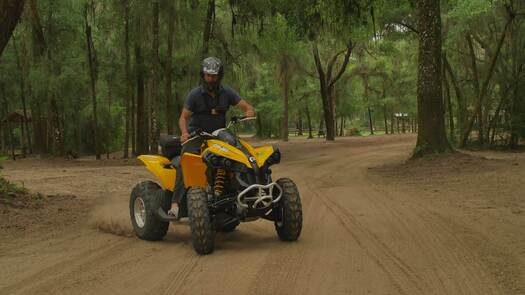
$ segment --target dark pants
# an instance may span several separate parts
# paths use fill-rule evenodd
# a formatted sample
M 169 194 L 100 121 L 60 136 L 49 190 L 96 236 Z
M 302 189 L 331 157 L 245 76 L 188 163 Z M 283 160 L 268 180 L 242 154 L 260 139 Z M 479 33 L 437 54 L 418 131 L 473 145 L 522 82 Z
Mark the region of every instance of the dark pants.
M 180 200 L 181 201 L 185 194 L 185 189 L 183 179 L 183 173 L 181 165 L 181 158 L 180 158 L 175 162 L 176 174 L 176 178 L 174 192 L 172 198 L 172 203 L 176 203 L 180 204 Z M 196 138 L 183 145 L 181 152 L 181 157 L 186 152 L 196 154 L 200 154 L 200 148 L 203 142 L 202 138 Z

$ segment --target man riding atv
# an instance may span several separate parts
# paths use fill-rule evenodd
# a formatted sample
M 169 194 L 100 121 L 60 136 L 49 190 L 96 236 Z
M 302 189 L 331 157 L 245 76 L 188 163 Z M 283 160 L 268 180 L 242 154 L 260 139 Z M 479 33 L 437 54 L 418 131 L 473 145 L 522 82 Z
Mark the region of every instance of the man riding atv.
M 220 84 L 224 75 L 224 68 L 221 61 L 217 58 L 213 57 L 207 57 L 202 62 L 200 71 L 201 85 L 195 88 L 188 93 L 179 121 L 179 125 L 181 132 L 180 142 L 185 143 L 189 138 L 189 134 L 196 130 L 200 130 L 210 133 L 218 129 L 226 127 L 226 113 L 230 106 L 237 106 L 244 112 L 246 117 L 255 117 L 254 109 L 251 105 L 241 98 L 237 92 L 230 87 Z M 181 173 L 176 173 L 175 189 L 173 194 L 171 208 L 168 212 L 168 214 L 176 217 L 180 216 L 179 211 L 179 206 L 185 193 L 182 169 L 177 169 Z M 201 146 L 203 142 L 202 138 L 196 138 L 183 145 L 181 155 L 187 152 L 199 154 Z M 175 165 L 180 168 L 180 162 Z

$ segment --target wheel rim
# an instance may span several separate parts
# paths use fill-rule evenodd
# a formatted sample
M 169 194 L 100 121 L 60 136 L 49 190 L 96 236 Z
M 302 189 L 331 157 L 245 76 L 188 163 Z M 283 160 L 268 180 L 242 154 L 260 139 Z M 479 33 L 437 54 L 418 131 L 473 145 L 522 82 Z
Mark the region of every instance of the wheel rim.
M 134 215 L 136 223 L 138 227 L 143 228 L 145 224 L 146 220 L 146 212 L 144 202 L 141 197 L 137 197 L 134 202 Z

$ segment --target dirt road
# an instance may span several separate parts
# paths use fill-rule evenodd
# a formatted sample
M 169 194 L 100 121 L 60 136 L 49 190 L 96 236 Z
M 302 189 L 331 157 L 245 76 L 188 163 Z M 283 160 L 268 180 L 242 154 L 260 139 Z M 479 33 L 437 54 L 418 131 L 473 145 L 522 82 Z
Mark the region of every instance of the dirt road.
M 29 160 L 6 163 L 3 173 L 8 179 L 24 183 L 27 188 L 47 194 L 73 195 L 77 198 L 64 198 L 51 202 L 48 209 L 37 209 L 29 213 L 25 209 L 0 215 L 0 224 L 4 224 L 0 241 L 0 294 L 525 294 L 525 157 L 519 154 L 511 155 L 489 153 L 493 160 L 457 155 L 438 160 L 419 161 L 403 164 L 414 144 L 415 137 L 407 135 L 339 139 L 334 143 L 300 140 L 281 145 L 284 162 L 273 170 L 276 177 L 287 176 L 295 180 L 303 198 L 304 231 L 297 243 L 283 243 L 278 240 L 272 224 L 266 220 L 242 224 L 234 233 L 217 234 L 216 251 L 211 255 L 199 258 L 192 249 L 188 226 L 184 224 L 172 225 L 166 239 L 160 242 L 147 242 L 128 235 L 130 229 L 127 202 L 133 184 L 150 177 L 146 169 L 133 161 L 125 163 L 120 160 L 97 162 L 90 160 L 67 161 Z

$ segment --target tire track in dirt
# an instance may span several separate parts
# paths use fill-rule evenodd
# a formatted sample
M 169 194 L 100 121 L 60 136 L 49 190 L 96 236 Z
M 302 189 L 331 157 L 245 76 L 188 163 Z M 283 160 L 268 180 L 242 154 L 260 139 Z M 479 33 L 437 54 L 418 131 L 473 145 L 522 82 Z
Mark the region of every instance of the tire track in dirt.
M 178 265 L 176 266 L 177 270 L 170 272 L 166 276 L 167 280 L 162 284 L 152 289 L 149 293 L 154 294 L 163 294 L 165 295 L 178 294 L 180 290 L 185 284 L 188 278 L 193 272 L 199 262 L 199 258 L 196 254 L 189 251 L 184 251 L 188 253 L 189 258 L 182 266 Z
M 459 289 L 460 293 L 482 294 L 503 294 L 502 290 L 495 284 L 488 283 L 494 279 L 488 274 L 486 265 L 482 263 L 480 258 L 471 251 L 471 244 L 465 242 L 462 236 L 467 233 L 477 236 L 482 234 L 476 233 L 439 213 L 433 208 L 416 198 L 402 199 L 403 194 L 396 194 L 397 199 L 393 198 L 393 193 L 386 190 L 372 179 L 365 173 L 361 173 L 362 179 L 359 181 L 370 188 L 368 196 L 384 212 L 389 214 L 389 219 L 397 220 L 397 224 L 403 226 L 403 231 L 409 233 L 413 241 L 419 246 L 415 249 L 425 253 L 429 261 L 435 261 L 448 266 L 446 270 L 441 268 L 434 269 L 434 276 L 428 279 L 435 283 L 444 289 L 450 288 Z M 455 272 L 454 286 L 450 286 L 450 276 L 451 269 Z M 403 201 L 408 205 L 402 206 L 398 203 Z
M 417 281 L 421 279 L 405 264 L 381 242 L 364 230 L 364 227 L 351 218 L 347 212 L 346 212 L 336 203 L 318 193 L 314 187 L 308 185 L 309 189 L 321 200 L 326 207 L 338 220 L 340 224 L 344 229 L 354 240 L 361 249 L 388 275 L 398 292 L 402 294 L 407 294 L 422 293 L 422 289 L 419 288 Z M 403 276 L 395 275 L 398 273 L 390 269 L 395 269 L 402 272 L 409 280 L 403 280 Z M 406 290 L 406 285 L 411 286 L 410 290 Z
M 13 294 L 27 292 L 34 294 L 36 291 L 41 292 L 50 291 L 47 293 L 52 293 L 52 288 L 57 286 L 56 282 L 67 282 L 68 278 L 76 274 L 84 272 L 87 267 L 94 266 L 98 266 L 98 263 L 105 261 L 116 253 L 118 253 L 127 248 L 129 241 L 120 241 L 109 246 L 101 245 L 95 248 L 87 250 L 47 267 L 28 277 L 16 283 L 12 284 L 0 289 L 0 294 Z
M 297 182 L 302 198 L 303 210 L 303 232 L 297 243 L 285 243 L 278 241 L 272 222 L 264 221 L 242 224 L 239 230 L 228 234 L 218 234 L 215 254 L 199 258 L 193 251 L 188 230 L 176 224 L 176 230 L 170 229 L 164 242 L 154 243 L 96 233 L 85 225 L 75 226 L 75 235 L 70 232 L 53 235 L 26 237 L 15 243 L 2 245 L 1 265 L 24 263 L 23 268 L 8 267 L 7 278 L 0 278 L 0 294 L 60 293 L 65 294 L 210 294 L 462 294 L 504 294 L 495 286 L 490 286 L 494 280 L 486 271 L 487 265 L 483 264 L 465 241 L 464 235 L 479 235 L 457 224 L 440 208 L 435 209 L 424 201 L 412 203 L 418 196 L 412 192 L 412 196 L 403 196 L 367 176 L 367 167 L 409 152 L 412 143 L 403 137 L 382 138 L 365 139 L 340 139 L 336 144 L 316 142 L 283 144 L 291 158 L 274 168 L 274 175 L 288 176 Z M 137 181 L 147 175 L 141 167 L 134 167 L 129 178 L 116 180 L 113 174 L 122 167 L 90 168 L 88 174 L 78 167 L 73 172 L 84 178 L 98 175 L 77 189 L 84 189 L 93 184 L 82 196 L 101 200 L 109 179 L 115 182 L 112 187 L 114 192 L 128 190 L 131 183 Z M 23 255 L 35 258 L 35 268 L 30 268 Z M 56 178 L 57 186 L 67 187 Z M 39 253 L 39 248 L 45 248 L 44 253 Z M 32 271 L 24 274 L 24 269 Z
M 261 290 L 256 293 L 263 294 L 285 294 L 296 291 L 295 290 L 299 273 L 307 270 L 309 268 L 303 268 L 306 252 L 306 246 L 301 241 L 301 236 L 297 242 L 285 242 L 273 249 L 268 253 L 266 261 L 263 265 L 259 267 L 259 270 L 255 276 L 255 281 L 252 280 L 253 290 Z M 314 226 L 312 222 L 318 219 L 319 210 L 315 210 L 315 199 L 311 198 L 304 198 L 305 195 L 299 191 L 301 195 L 303 214 L 303 228 Z M 301 180 L 296 180 L 297 187 L 302 187 L 307 183 Z M 317 230 L 313 230 L 314 235 L 308 238 L 315 238 Z M 287 171 L 292 175 L 295 174 L 291 171 Z M 275 229 L 273 234 L 277 235 Z M 266 278 L 272 278 L 268 281 Z M 314 228 L 318 228 L 316 225 Z
M 428 249 L 427 237 L 437 238 L 449 232 L 444 229 L 434 227 L 421 229 L 421 225 L 427 223 L 425 218 L 420 215 L 416 215 L 410 210 L 394 203 L 385 203 L 385 196 L 387 192 L 380 194 L 381 198 L 377 199 L 376 191 L 368 189 L 366 190 L 359 189 L 367 186 L 374 187 L 372 183 L 356 174 L 353 180 L 357 187 L 356 191 L 366 194 L 367 199 L 383 214 L 387 214 L 393 225 L 401 227 L 401 232 L 410 233 L 409 237 L 417 242 L 421 249 Z M 409 294 L 415 291 L 425 291 L 425 293 L 432 292 L 436 286 L 429 286 L 417 271 L 410 267 L 383 242 L 380 237 L 375 234 L 362 224 L 358 222 L 356 217 L 351 214 L 345 207 L 328 197 L 323 198 L 320 196 L 325 203 L 340 220 L 343 225 L 350 224 L 356 226 L 349 228 L 345 226 L 349 233 L 354 236 L 359 241 L 358 236 L 364 236 L 369 240 L 364 242 L 364 248 L 370 253 L 369 249 L 379 250 L 395 264 L 388 266 L 393 266 L 403 273 L 409 278 L 412 285 L 417 287 L 413 290 L 409 290 Z M 464 265 L 475 265 L 470 268 L 479 276 L 468 276 L 465 284 L 466 288 L 461 288 L 461 281 L 458 287 L 460 287 L 461 293 L 468 292 L 474 294 L 487 291 L 486 287 L 476 288 L 471 288 L 469 282 L 475 282 L 474 286 L 481 286 L 485 285 L 480 279 L 488 276 L 476 271 L 482 269 L 482 265 L 478 263 L 472 263 L 476 259 L 472 257 L 467 261 L 458 260 L 457 258 L 450 261 L 450 266 L 455 266 L 456 272 L 460 272 Z M 333 175 L 327 174 L 316 179 L 322 183 L 324 182 L 327 187 L 331 186 L 333 181 Z M 370 154 L 352 162 L 354 164 L 362 165 L 362 163 L 368 163 L 371 158 L 379 157 L 380 155 Z M 455 247 L 459 246 L 468 257 L 467 245 L 460 243 L 456 243 Z M 440 259 L 452 257 L 447 253 L 443 253 L 442 249 L 438 248 L 444 256 Z M 438 286 L 446 290 L 442 280 L 438 279 Z M 353 235 L 352 230 L 359 229 L 359 234 Z M 343 163 L 340 168 L 347 167 L 349 163 Z M 491 292 L 499 295 L 499 291 Z M 380 265 L 383 259 L 377 261 Z M 489 286 L 489 290 L 495 291 Z M 436 245 L 443 245 L 443 242 Z M 436 247 L 429 247 L 433 250 Z M 451 239 L 447 235 L 446 239 Z M 421 284 L 421 288 L 417 286 Z
M 418 245 L 420 249 L 424 249 L 425 255 L 429 256 L 433 260 L 441 262 L 441 264 L 447 265 L 449 269 L 436 269 L 430 280 L 438 280 L 440 285 L 444 288 L 451 284 L 450 269 L 454 270 L 456 278 L 454 282 L 455 287 L 462 293 L 479 294 L 503 294 L 502 290 L 493 285 L 488 283 L 492 278 L 487 274 L 486 266 L 482 263 L 480 258 L 473 253 L 469 244 L 461 237 L 467 233 L 473 234 L 470 230 L 462 226 L 450 219 L 430 208 L 412 200 L 409 206 L 404 208 L 396 204 L 392 205 L 389 215 L 392 219 L 398 220 L 398 223 L 404 225 L 404 230 L 410 233 L 413 239 Z M 380 189 L 370 178 L 364 181 L 382 196 L 382 199 L 389 198 L 391 193 Z M 373 194 L 370 198 L 377 198 Z M 479 232 L 474 235 L 478 236 Z

